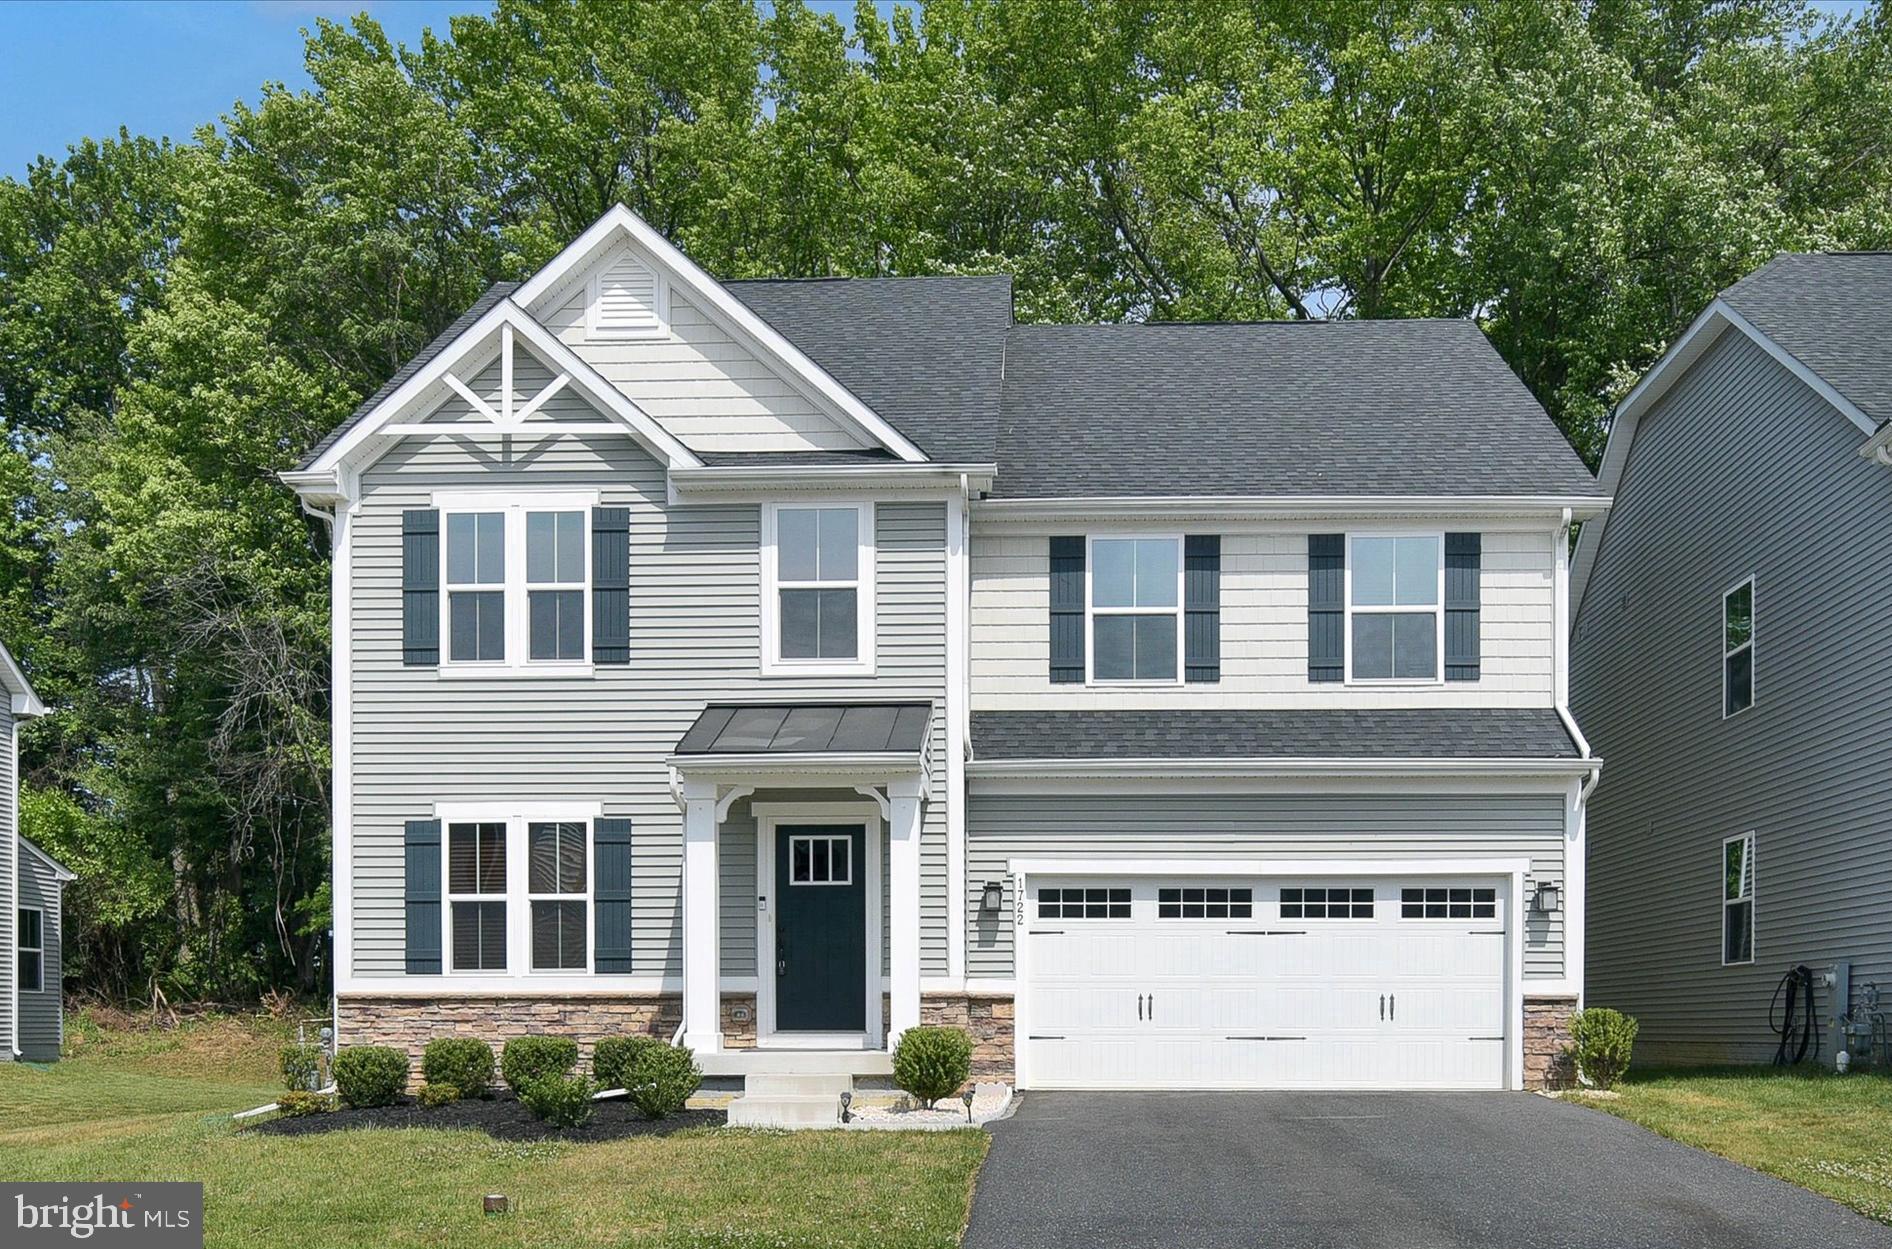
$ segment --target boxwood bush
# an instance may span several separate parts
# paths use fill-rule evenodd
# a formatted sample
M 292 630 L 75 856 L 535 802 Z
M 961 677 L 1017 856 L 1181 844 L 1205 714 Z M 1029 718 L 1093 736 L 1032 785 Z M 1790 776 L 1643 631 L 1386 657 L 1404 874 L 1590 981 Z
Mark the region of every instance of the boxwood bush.
M 485 1097 L 492 1081 L 495 1065 L 494 1053 L 485 1042 L 470 1037 L 448 1037 L 434 1040 L 424 1048 L 421 1073 L 429 1085 L 441 1084 L 453 1086 L 463 1098 Z
M 279 1066 L 285 1089 L 293 1091 L 304 1091 L 313 1092 L 321 1087 L 322 1047 L 315 1044 L 297 1043 L 283 1046 L 279 1055 Z
M 540 1119 L 555 1127 L 572 1128 L 582 1126 L 590 1119 L 595 1105 L 591 1098 L 598 1089 L 588 1077 L 552 1073 L 529 1080 L 517 1090 L 521 1101 Z
M 1627 1071 L 1639 1025 L 1634 1018 L 1610 1008 L 1593 1007 L 1575 1012 L 1570 1021 L 1571 1044 L 1569 1051 L 1582 1078 L 1602 1089 L 1611 1089 Z
M 678 1112 L 701 1085 L 702 1071 L 694 1062 L 691 1049 L 659 1043 L 639 1049 L 624 1076 L 624 1084 L 630 1103 L 649 1119 L 662 1119 Z
M 337 1108 L 335 1095 L 304 1090 L 293 1090 L 283 1095 L 277 1102 L 279 1110 L 285 1117 L 301 1117 L 314 1114 L 332 1112 Z
M 578 1060 L 578 1044 L 569 1038 L 534 1035 L 517 1037 L 507 1041 L 503 1049 L 500 1064 L 502 1074 L 506 1084 L 523 1097 L 526 1085 L 545 1077 L 570 1075 Z
M 457 1086 L 446 1082 L 427 1081 L 416 1090 L 416 1099 L 423 1107 L 436 1107 L 443 1106 L 462 1099 L 463 1093 Z
M 965 1031 L 953 1028 L 924 1026 L 909 1028 L 902 1034 L 895 1051 L 893 1076 L 896 1086 L 908 1093 L 929 1109 L 940 1099 L 951 1096 L 962 1088 L 970 1076 L 971 1039 Z
M 606 1089 L 628 1088 L 628 1074 L 639 1057 L 649 1050 L 669 1048 L 663 1041 L 648 1035 L 602 1037 L 596 1044 L 592 1064 L 593 1073 L 601 1088 Z
M 341 1102 L 352 1107 L 369 1107 L 391 1105 L 398 1099 L 406 1084 L 408 1073 L 408 1060 L 405 1051 L 388 1047 L 356 1046 L 340 1049 L 335 1058 L 333 1075 Z

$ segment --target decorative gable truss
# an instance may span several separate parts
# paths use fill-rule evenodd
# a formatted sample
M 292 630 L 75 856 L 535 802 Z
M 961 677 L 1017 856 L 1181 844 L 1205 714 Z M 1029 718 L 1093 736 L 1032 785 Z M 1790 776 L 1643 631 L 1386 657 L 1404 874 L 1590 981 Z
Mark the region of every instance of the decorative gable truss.
M 283 480 L 307 500 L 334 503 L 354 496 L 353 479 L 403 438 L 488 432 L 527 438 L 628 435 L 668 468 L 702 467 L 702 460 L 511 299 L 502 300 L 302 470 L 282 474 Z M 605 419 L 599 421 L 547 420 L 546 405 L 568 389 L 585 398 Z M 550 375 L 550 381 L 522 399 L 513 384 L 522 359 L 528 365 L 535 361 Z M 455 395 L 467 405 L 474 419 L 446 422 L 425 419 Z M 476 392 L 471 381 L 498 361 L 498 393 L 489 398 Z

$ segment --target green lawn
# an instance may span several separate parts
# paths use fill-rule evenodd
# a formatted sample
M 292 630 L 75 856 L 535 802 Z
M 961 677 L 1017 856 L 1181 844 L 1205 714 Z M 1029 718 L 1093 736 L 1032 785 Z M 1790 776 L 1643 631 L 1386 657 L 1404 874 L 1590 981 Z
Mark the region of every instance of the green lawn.
M 1651 1070 L 1632 1074 L 1616 1100 L 1577 1095 L 1574 1099 L 1637 1123 L 1667 1137 L 1706 1150 L 1821 1193 L 1872 1218 L 1892 1223 L 1892 1077 L 1856 1074 L 1842 1077 L 1819 1071 L 1761 1067 L 1686 1071 Z
M 274 1053 L 281 1038 L 266 1027 L 221 1022 L 161 1038 L 109 1036 L 80 1045 L 78 1055 L 56 1066 L 0 1065 L 0 1180 L 122 1179 L 199 1180 L 206 1184 L 207 1242 L 213 1246 L 604 1246 L 954 1246 L 988 1139 L 983 1132 L 778 1134 L 713 1129 L 600 1144 L 506 1143 L 466 1131 L 358 1131 L 303 1138 L 266 1137 L 232 1127 L 228 1115 L 272 1098 Z M 480 1197 L 491 1191 L 512 1195 L 516 1213 L 492 1218 L 480 1213 Z

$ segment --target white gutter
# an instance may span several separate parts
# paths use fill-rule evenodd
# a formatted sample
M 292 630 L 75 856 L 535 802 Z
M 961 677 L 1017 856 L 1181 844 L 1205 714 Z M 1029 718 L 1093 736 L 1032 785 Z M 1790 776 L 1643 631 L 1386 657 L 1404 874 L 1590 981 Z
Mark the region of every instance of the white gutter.
M 998 473 L 994 464 L 906 463 L 891 462 L 870 464 L 742 464 L 673 468 L 667 473 L 671 500 L 768 501 L 784 496 L 833 492 L 890 491 L 924 492 L 933 497 L 954 497 L 969 489 L 976 492 L 989 491 Z
M 1313 514 L 1388 516 L 1539 516 L 1571 513 L 1581 518 L 1604 514 L 1613 502 L 1607 496 L 1428 496 L 1284 495 L 1280 496 L 1102 496 L 1096 497 L 992 499 L 980 502 L 981 514 L 992 518 L 1073 517 L 1107 513 L 1132 516 L 1177 515 L 1254 518 L 1274 517 L 1297 518 Z
M 1602 761 L 1591 758 L 1526 758 L 1508 757 L 1444 758 L 1426 757 L 1390 759 L 1353 757 L 1292 758 L 1278 757 L 1252 757 L 1220 759 L 1144 757 L 1101 759 L 1040 758 L 975 761 L 968 764 L 967 775 L 978 777 L 1026 776 L 1105 777 L 1148 775 L 1163 777 L 1238 777 L 1316 775 L 1376 776 L 1455 775 L 1579 775 L 1596 770 Z

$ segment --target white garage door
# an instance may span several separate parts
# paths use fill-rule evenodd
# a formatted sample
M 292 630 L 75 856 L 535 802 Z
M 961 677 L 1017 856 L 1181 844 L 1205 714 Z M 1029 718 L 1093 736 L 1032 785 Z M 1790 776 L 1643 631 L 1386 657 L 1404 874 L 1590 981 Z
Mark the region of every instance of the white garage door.
M 1506 930 L 1508 879 L 1209 879 L 1043 878 L 1028 880 L 1022 938 L 1021 1081 L 1038 1088 L 1503 1088 L 1506 1045 Z

